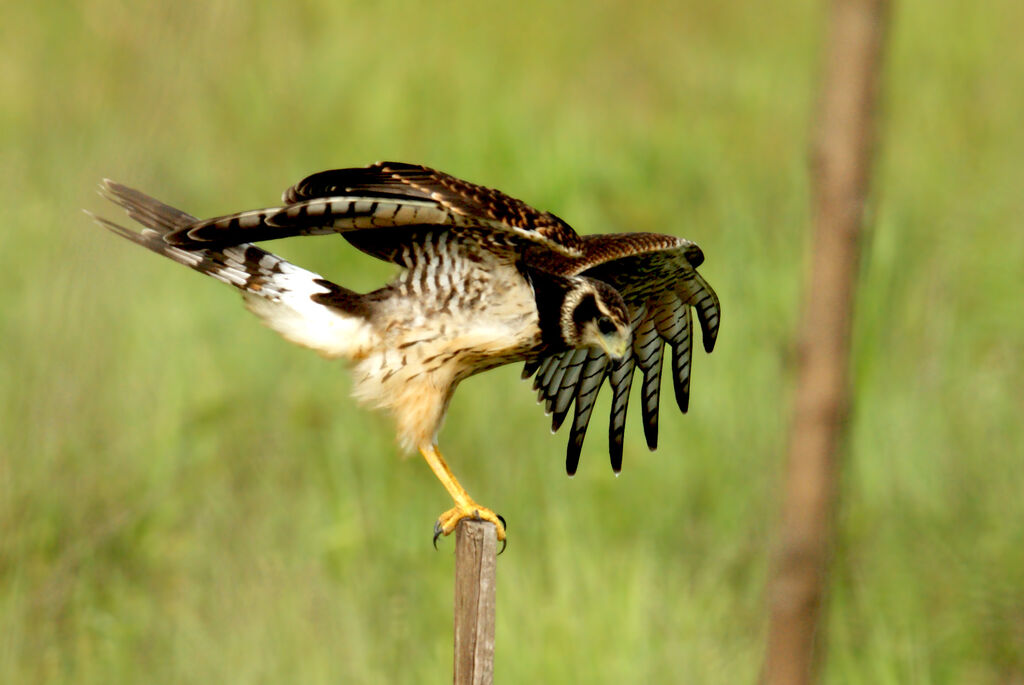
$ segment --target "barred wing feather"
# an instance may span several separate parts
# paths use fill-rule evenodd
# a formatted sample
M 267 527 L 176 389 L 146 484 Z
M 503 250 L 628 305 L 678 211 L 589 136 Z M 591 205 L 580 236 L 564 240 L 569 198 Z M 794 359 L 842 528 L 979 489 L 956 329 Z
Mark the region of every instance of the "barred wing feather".
M 242 212 L 190 223 L 166 235 L 165 240 L 172 245 L 192 249 L 258 242 L 296 236 L 338 233 L 350 238 L 373 229 L 412 227 L 446 227 L 452 230 L 483 228 L 527 245 L 534 245 L 566 257 L 581 256 L 582 240 L 568 224 L 549 212 L 542 212 L 499 191 L 469 183 L 427 167 L 400 163 L 382 162 L 369 167 L 331 170 L 313 174 L 284 192 L 284 206 Z M 368 253 L 385 258 L 371 248 Z
M 562 274 L 579 275 L 600 279 L 618 289 L 633 313 L 633 345 L 621 359 L 611 362 L 598 350 L 569 350 L 529 363 L 524 369 L 524 377 L 534 376 L 534 386 L 552 419 L 553 432 L 561 426 L 572 403 L 576 404 L 565 464 L 570 475 L 576 471 L 584 438 L 600 386 L 607 380 L 612 390 L 609 430 L 609 455 L 614 472 L 621 470 L 626 413 L 635 370 L 641 370 L 640 401 L 646 442 L 651 451 L 657 448 L 660 395 L 665 345 L 671 349 L 671 375 L 677 405 L 684 414 L 688 409 L 692 354 L 693 326 L 691 308 L 695 310 L 702 330 L 704 349 L 712 352 L 720 323 L 720 305 L 716 293 L 694 268 L 704 259 L 696 245 L 678 238 L 648 234 L 630 234 L 630 244 L 616 252 L 614 236 L 584 237 L 585 246 L 594 248 L 583 259 L 571 260 L 546 255 L 537 260 L 538 265 Z M 648 249 L 644 251 L 644 236 Z

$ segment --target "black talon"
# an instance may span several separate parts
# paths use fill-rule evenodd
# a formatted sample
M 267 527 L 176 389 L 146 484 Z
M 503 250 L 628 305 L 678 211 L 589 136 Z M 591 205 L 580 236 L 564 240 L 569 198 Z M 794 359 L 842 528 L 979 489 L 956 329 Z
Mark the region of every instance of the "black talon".
M 507 525 L 504 517 L 499 514 L 495 514 L 501 523 L 504 530 L 507 532 Z M 505 551 L 507 544 L 507 537 L 502 540 L 502 546 L 501 550 L 496 555 L 501 555 Z
M 435 522 L 433 540 L 433 545 L 435 550 L 437 550 L 437 540 L 442 535 L 443 529 L 440 523 L 440 520 Z

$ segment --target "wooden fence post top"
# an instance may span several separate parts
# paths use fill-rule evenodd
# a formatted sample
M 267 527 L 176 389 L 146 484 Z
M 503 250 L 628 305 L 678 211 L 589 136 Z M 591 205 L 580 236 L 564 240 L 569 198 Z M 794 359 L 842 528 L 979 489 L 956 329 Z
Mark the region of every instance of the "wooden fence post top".
M 493 659 L 495 624 L 497 533 L 494 523 L 464 519 L 457 525 L 455 547 L 456 558 L 455 571 L 454 625 L 454 685 L 489 685 L 493 680 Z

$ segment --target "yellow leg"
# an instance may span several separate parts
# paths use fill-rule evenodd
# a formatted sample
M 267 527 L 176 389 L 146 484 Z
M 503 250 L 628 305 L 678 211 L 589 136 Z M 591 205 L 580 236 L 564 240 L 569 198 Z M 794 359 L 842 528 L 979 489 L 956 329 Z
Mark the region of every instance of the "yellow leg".
M 497 529 L 497 539 L 501 541 L 505 540 L 505 527 L 503 521 L 491 510 L 476 503 L 459 483 L 445 462 L 436 445 L 421 446 L 420 451 L 435 475 L 454 500 L 456 506 L 441 515 L 435 525 L 435 541 L 441 535 L 448 535 L 454 531 L 459 521 L 465 518 L 481 519 L 494 523 Z

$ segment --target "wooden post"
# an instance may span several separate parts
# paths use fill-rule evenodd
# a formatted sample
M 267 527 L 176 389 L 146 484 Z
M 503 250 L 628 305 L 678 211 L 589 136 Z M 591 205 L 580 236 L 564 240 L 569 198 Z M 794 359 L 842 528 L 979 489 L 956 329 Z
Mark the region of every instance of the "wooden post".
M 799 363 L 790 440 L 780 549 L 769 591 L 770 613 L 768 641 L 762 680 L 769 685 L 805 685 L 817 681 L 823 643 L 823 607 L 829 556 L 833 542 L 841 450 L 850 407 L 849 370 L 850 337 L 864 207 L 869 188 L 882 51 L 887 15 L 887 0 L 832 0 L 817 128 L 813 149 L 814 223 L 813 253 L 799 342 Z
M 457 525 L 455 547 L 456 558 L 455 571 L 454 627 L 454 685 L 490 685 L 493 680 L 493 659 L 495 626 L 497 538 L 495 525 L 489 522 L 464 519 Z

